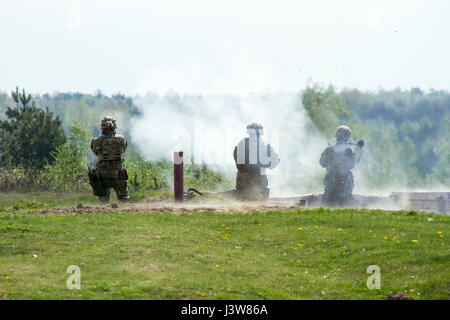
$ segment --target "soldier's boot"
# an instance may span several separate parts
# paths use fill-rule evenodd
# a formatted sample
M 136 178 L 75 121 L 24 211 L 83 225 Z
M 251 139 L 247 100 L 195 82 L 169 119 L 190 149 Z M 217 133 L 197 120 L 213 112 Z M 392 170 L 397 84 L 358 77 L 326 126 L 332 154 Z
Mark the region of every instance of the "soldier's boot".
M 353 201 L 352 197 L 347 197 L 340 199 L 339 203 L 340 207 L 351 207 L 353 205 Z
M 325 192 L 323 195 L 322 202 L 322 206 L 327 207 L 333 208 L 339 206 L 339 202 L 336 195 L 336 191 L 328 187 L 326 187 Z
M 119 180 L 114 189 L 116 193 L 117 197 L 117 199 L 121 202 L 126 202 L 129 200 L 128 181 L 126 180 Z
M 119 202 L 128 202 L 129 200 L 129 198 L 128 189 L 126 193 L 117 193 L 117 198 Z
M 263 189 L 263 199 L 264 201 L 268 199 L 270 194 L 270 188 L 264 186 Z
M 246 200 L 248 197 L 248 191 L 246 189 L 242 188 L 237 188 L 235 194 L 237 199 L 240 200 Z
M 101 195 L 98 196 L 99 200 L 100 203 L 105 204 L 109 204 L 110 200 L 110 194 L 111 190 L 108 188 L 104 188 L 102 191 Z
M 103 204 L 108 204 L 110 201 L 110 197 L 109 195 L 107 196 L 99 197 L 99 202 Z

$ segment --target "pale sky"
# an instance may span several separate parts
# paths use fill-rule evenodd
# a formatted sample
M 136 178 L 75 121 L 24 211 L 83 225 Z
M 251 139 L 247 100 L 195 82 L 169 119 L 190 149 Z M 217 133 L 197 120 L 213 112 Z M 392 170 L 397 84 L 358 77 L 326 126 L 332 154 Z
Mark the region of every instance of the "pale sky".
M 298 91 L 306 86 L 308 79 L 323 84 L 333 83 L 337 88 L 354 87 L 364 90 L 420 87 L 450 90 L 450 1 L 443 0 L 415 1 L 366 1 L 360 0 L 338 1 L 229 0 L 149 1 L 115 1 L 1 0 L 0 5 L 0 90 L 9 92 L 18 85 L 32 92 L 93 92 L 99 88 L 106 94 L 118 93 L 132 94 L 152 91 L 163 94 L 170 89 L 183 93 L 258 93 L 266 91 Z

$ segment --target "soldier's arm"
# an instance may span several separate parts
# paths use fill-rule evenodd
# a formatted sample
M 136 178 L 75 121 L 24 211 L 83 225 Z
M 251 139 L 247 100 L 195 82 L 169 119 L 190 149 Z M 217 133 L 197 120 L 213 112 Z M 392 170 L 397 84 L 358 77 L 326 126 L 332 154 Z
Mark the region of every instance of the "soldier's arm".
M 124 137 L 124 145 L 123 152 L 125 152 L 127 148 L 127 141 Z
M 330 150 L 328 146 L 322 153 L 320 159 L 319 163 L 320 163 L 321 166 L 325 168 L 327 166 L 329 150 Z
M 351 169 L 353 169 L 356 163 L 356 156 L 354 151 L 350 148 L 346 150 L 346 155 L 348 159 L 349 167 Z
M 121 143 L 119 143 L 121 150 L 122 153 L 126 151 L 127 147 L 127 141 L 125 137 L 120 135 L 117 135 L 116 138 Z
M 272 169 L 276 167 L 279 164 L 280 160 L 279 156 L 278 155 L 275 151 L 273 147 L 271 145 L 271 155 L 270 159 L 271 163 L 270 169 Z
M 98 146 L 97 139 L 92 139 L 91 144 L 91 148 L 92 152 L 96 155 L 98 154 Z
M 245 151 L 245 139 L 242 139 L 235 148 L 235 152 L 233 152 L 233 157 L 234 156 L 235 158 L 235 163 L 238 164 L 245 164 L 245 156 L 246 158 Z M 237 154 L 236 155 L 235 157 L 234 155 Z

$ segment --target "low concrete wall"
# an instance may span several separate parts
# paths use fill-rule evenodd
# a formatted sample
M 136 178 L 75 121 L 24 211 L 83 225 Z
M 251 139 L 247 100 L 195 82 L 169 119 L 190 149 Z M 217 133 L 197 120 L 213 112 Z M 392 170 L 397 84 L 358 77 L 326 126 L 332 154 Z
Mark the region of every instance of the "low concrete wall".
M 444 214 L 450 214 L 450 192 L 393 192 L 387 197 L 383 197 L 366 195 L 354 194 L 353 197 L 353 205 L 350 207 L 363 208 L 381 209 L 402 210 L 411 210 L 432 212 Z M 280 198 L 270 198 L 271 201 L 282 202 L 290 202 L 299 203 L 305 207 L 314 208 L 323 206 L 322 203 L 323 194 L 312 194 L 294 197 Z
M 404 203 L 405 208 L 409 209 L 435 212 L 447 214 L 450 214 L 450 192 L 394 192 L 388 197 L 398 203 Z

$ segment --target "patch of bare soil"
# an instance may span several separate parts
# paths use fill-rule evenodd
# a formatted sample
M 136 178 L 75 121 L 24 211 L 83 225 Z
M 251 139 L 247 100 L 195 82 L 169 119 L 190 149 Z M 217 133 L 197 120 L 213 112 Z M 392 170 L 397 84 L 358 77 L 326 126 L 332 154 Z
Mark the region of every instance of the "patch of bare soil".
M 394 291 L 387 294 L 386 296 L 388 300 L 414 300 L 409 295 L 403 292 L 398 291 Z
M 134 203 L 116 203 L 92 206 L 86 206 L 80 203 L 76 207 L 70 208 L 58 208 L 30 211 L 25 214 L 87 214 L 110 213 L 171 213 L 175 214 L 197 212 L 232 213 L 245 213 L 271 211 L 281 210 L 285 211 L 302 209 L 304 206 L 298 204 L 270 202 L 240 202 L 234 201 L 224 202 L 206 201 L 192 203 L 186 202 L 180 204 L 169 201 L 162 201 L 158 202 L 152 201 Z

